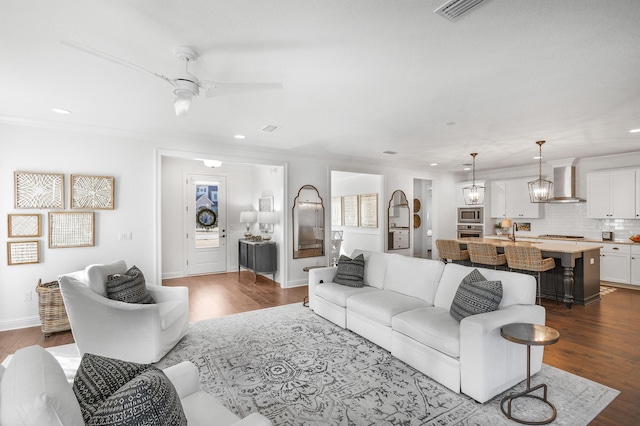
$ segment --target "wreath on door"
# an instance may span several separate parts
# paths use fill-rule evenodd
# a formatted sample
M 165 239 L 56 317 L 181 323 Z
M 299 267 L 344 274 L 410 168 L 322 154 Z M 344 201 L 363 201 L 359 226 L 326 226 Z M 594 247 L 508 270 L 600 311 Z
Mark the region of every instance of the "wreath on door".
M 217 225 L 217 217 L 216 213 L 212 210 L 208 208 L 203 208 L 197 212 L 196 216 L 196 220 L 198 224 L 207 229 L 213 227 Z

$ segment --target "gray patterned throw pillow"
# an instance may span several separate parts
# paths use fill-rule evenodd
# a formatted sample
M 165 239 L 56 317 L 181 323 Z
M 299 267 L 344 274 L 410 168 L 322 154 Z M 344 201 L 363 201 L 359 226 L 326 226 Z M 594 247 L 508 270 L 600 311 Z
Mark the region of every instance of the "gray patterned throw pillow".
M 338 262 L 336 275 L 333 281 L 338 284 L 353 287 L 364 287 L 364 270 L 365 262 L 363 254 L 361 254 L 352 259 L 347 256 L 341 255 Z
M 459 321 L 468 316 L 494 311 L 498 309 L 503 293 L 501 281 L 487 281 L 477 269 L 475 269 L 463 279 L 458 289 L 454 298 L 450 309 L 450 313 L 453 318 Z
M 106 286 L 107 298 L 129 303 L 151 304 L 155 302 L 153 298 L 147 291 L 144 276 L 137 266 L 133 266 L 123 274 L 118 274 L 108 275 Z
M 186 425 L 186 420 L 181 403 L 174 386 L 162 371 L 152 365 L 129 362 L 85 353 L 74 379 L 73 390 L 79 403 L 84 421 L 88 425 L 111 425 L 115 424 L 140 425 Z

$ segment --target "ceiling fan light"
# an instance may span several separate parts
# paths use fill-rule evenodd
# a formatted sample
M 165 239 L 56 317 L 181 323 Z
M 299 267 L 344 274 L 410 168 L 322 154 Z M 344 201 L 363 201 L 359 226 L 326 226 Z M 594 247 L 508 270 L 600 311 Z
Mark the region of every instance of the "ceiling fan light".
M 181 97 L 179 96 L 175 98 L 174 102 L 174 106 L 175 112 L 177 116 L 185 116 L 188 111 L 190 106 L 191 98 L 187 97 Z

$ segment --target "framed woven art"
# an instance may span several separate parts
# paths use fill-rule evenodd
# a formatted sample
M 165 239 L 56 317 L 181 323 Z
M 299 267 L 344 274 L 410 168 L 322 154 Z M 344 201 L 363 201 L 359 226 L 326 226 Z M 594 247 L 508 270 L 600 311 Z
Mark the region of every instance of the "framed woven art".
M 359 215 L 358 210 L 359 207 L 358 202 L 358 195 L 352 195 L 348 196 L 342 196 L 343 201 L 342 204 L 343 210 L 344 226 L 351 226 L 356 227 L 359 225 L 358 218 Z
M 15 204 L 15 208 L 64 208 L 64 174 L 37 173 L 31 172 L 14 172 Z
M 377 202 L 378 198 L 378 194 L 365 194 L 359 196 L 360 213 L 359 220 L 359 226 L 363 227 L 378 228 L 378 207 Z
M 114 209 L 114 177 L 108 176 L 96 176 L 78 175 L 72 174 L 70 179 L 71 195 L 71 200 L 70 204 L 72 209 Z
M 58 248 L 81 247 L 94 246 L 94 212 L 49 212 L 49 248 Z
M 40 214 L 8 214 L 8 238 L 16 238 L 39 237 L 41 236 L 41 229 Z
M 32 264 L 40 262 L 40 241 L 33 241 L 7 242 L 7 251 L 8 265 Z

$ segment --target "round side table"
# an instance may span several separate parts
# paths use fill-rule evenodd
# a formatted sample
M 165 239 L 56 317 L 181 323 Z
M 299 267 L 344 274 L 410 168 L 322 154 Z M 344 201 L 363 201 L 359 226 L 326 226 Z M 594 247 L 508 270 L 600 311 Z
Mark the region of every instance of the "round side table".
M 543 383 L 530 388 L 530 370 L 531 346 L 544 346 L 553 344 L 558 341 L 560 336 L 558 331 L 550 327 L 538 324 L 520 323 L 513 323 L 501 327 L 501 336 L 507 340 L 515 343 L 527 345 L 527 382 L 525 391 L 504 397 L 501 402 L 501 411 L 510 419 L 521 424 L 538 425 L 542 425 L 550 423 L 556 418 L 557 412 L 555 407 L 547 398 L 547 385 Z M 511 412 L 511 406 L 514 399 L 525 397 L 537 399 L 547 404 L 553 411 L 552 416 L 546 420 L 536 421 L 527 421 L 514 417 Z M 541 388 L 543 389 L 543 398 L 532 394 L 532 393 Z M 508 408 L 505 411 L 505 402 Z

